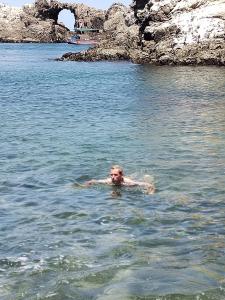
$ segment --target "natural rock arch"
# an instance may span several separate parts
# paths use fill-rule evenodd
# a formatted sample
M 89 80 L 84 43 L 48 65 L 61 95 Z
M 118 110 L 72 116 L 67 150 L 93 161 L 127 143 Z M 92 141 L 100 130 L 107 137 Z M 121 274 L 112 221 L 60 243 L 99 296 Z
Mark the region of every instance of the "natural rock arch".
M 95 9 L 83 4 L 78 4 L 62 3 L 57 1 L 51 0 L 50 1 L 44 0 L 36 0 L 35 3 L 36 13 L 36 17 L 41 18 L 39 19 L 45 20 L 49 19 L 54 21 L 54 23 L 57 23 L 59 13 L 63 10 L 69 10 L 74 16 L 75 22 L 75 26 L 80 27 L 79 24 L 87 25 L 85 27 L 93 28 L 102 29 L 105 17 L 104 11 Z
M 69 29 L 61 24 L 58 20 L 59 13 L 63 10 L 67 10 L 71 12 L 75 19 L 75 27 L 87 27 L 95 29 L 102 30 L 105 18 L 105 11 L 95 9 L 83 4 L 74 4 L 64 3 L 54 0 L 49 1 L 47 0 L 36 0 L 34 4 L 27 4 L 20 8 L 12 7 L 0 3 L 0 42 L 51 42 L 66 42 L 71 36 Z

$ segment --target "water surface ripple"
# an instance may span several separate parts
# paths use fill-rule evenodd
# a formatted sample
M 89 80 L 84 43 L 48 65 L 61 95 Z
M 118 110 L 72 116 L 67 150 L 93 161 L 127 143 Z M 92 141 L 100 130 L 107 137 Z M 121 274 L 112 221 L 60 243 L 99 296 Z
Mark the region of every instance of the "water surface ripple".
M 225 143 L 225 69 L 216 67 L 158 67 L 119 62 L 58 62 L 51 59 L 75 49 L 73 45 L 0 44 L 0 124 L 1 128 L 0 143 L 0 208 L 0 299 L 5 300 L 17 299 L 36 300 L 88 300 L 192 300 L 225 299 L 225 238 L 225 189 L 224 185 Z M 109 187 L 79 188 L 78 184 L 92 178 L 103 178 L 107 176 L 110 165 L 116 163 L 123 165 L 127 174 L 139 179 L 148 174 L 154 179 L 157 189 L 155 195 L 146 195 L 143 191 L 127 189 L 115 190 Z

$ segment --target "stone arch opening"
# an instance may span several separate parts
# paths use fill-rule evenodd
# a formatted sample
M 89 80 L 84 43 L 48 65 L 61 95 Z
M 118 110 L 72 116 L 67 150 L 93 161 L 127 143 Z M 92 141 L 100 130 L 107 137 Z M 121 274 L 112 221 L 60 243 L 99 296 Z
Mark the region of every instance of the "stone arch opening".
M 36 17 L 42 20 L 47 21 L 47 20 L 52 21 L 52 29 L 55 35 L 54 40 L 61 41 L 64 35 L 68 36 L 69 31 L 75 32 L 79 34 L 94 34 L 99 33 L 100 30 L 103 30 L 103 25 L 105 18 L 105 12 L 101 10 L 97 10 L 86 5 L 82 4 L 74 4 L 64 3 L 54 0 L 35 0 L 35 6 L 36 14 L 35 12 Z M 70 12 L 70 20 L 72 15 L 72 20 L 69 25 L 66 21 L 67 17 L 61 18 L 60 11 L 66 11 Z M 60 24 L 62 21 L 63 25 Z
M 76 25 L 76 20 L 75 13 L 68 9 L 62 9 L 58 14 L 57 19 L 57 23 L 59 24 L 61 23 L 67 28 L 71 31 L 74 31 L 74 29 Z

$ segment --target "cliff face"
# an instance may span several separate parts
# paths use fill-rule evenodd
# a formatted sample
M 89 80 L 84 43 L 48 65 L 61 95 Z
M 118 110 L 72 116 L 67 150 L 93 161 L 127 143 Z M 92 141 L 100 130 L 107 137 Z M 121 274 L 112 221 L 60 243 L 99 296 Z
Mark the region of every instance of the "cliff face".
M 67 40 L 69 36 L 69 29 L 58 23 L 58 16 L 60 12 L 65 9 L 71 11 L 74 15 L 75 20 L 77 24 L 82 21 L 83 23 L 85 21 L 89 27 L 102 29 L 105 16 L 104 11 L 94 9 L 82 4 L 74 4 L 64 3 L 52 0 L 51 1 L 43 0 L 36 0 L 34 4 L 26 5 L 21 8 L 11 7 L 4 4 L 0 4 L 0 42 L 59 42 Z
M 133 2 L 132 6 L 136 21 L 139 27 L 140 45 L 141 52 L 139 57 L 133 57 L 134 60 L 144 62 L 167 64 L 212 64 L 225 65 L 225 0 L 191 0 L 187 1 L 183 0 L 138 0 Z
M 112 58 L 114 52 L 118 57 L 118 54 L 125 57 L 130 57 L 130 51 L 134 51 L 136 49 L 139 42 L 139 26 L 135 24 L 135 20 L 134 15 L 132 10 L 122 4 L 113 4 L 108 10 L 106 14 L 104 25 L 104 34 L 97 50 L 101 56 L 101 51 L 104 55 L 108 53 Z

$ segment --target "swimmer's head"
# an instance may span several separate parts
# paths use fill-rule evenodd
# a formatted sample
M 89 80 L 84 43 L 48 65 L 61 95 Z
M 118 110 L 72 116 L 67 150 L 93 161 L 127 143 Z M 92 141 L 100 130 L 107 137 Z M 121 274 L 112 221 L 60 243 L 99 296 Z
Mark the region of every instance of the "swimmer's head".
M 119 185 L 123 182 L 124 179 L 123 178 L 124 172 L 123 174 L 123 170 L 119 165 L 115 165 L 111 167 L 110 174 L 111 179 L 114 184 Z

